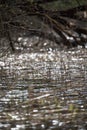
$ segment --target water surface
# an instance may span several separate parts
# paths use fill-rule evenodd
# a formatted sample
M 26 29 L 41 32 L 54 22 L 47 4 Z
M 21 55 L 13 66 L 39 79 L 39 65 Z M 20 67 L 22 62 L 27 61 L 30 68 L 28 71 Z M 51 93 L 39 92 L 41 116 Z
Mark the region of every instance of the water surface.
M 10 54 L 6 55 L 1 58 L 0 59 L 0 129 L 5 130 L 3 129 L 10 130 L 86 130 L 87 128 L 87 49 L 76 49 L 78 50 L 73 49 L 75 50 L 59 51 L 55 50 L 51 50 L 44 52 L 30 52 L 32 53 L 27 52 L 14 54 Z

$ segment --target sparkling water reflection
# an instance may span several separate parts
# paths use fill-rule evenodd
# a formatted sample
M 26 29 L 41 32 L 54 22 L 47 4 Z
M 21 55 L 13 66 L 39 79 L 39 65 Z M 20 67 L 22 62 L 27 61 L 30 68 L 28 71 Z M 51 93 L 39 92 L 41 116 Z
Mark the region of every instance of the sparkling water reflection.
M 7 57 L 5 56 L 0 59 L 0 129 L 5 130 L 3 129 L 10 130 L 40 130 L 38 129 L 46 130 L 44 129 L 51 130 L 86 130 L 87 128 L 87 50 L 85 49 L 80 49 L 82 50 L 64 51 L 58 51 L 38 53 L 30 53 L 16 54 L 10 55 Z

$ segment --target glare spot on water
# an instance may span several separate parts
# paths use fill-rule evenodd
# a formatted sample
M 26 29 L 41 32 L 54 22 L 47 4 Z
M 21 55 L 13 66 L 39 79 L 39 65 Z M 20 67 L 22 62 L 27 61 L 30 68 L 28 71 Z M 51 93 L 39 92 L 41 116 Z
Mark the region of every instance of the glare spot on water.
M 52 121 L 53 125 L 58 125 L 59 123 L 59 121 L 58 120 L 54 120 Z
M 59 126 L 62 126 L 64 123 L 63 122 L 59 122 Z
M 81 49 L 83 47 L 79 45 L 78 44 L 78 49 Z
M 23 44 L 24 46 L 28 44 L 27 43 L 25 40 Z
M 82 106 L 81 104 L 81 108 L 84 108 L 83 104 Z
M 45 46 L 48 44 L 45 42 L 44 45 Z
M 60 98 L 63 100 L 64 100 L 64 97 Z
M 85 48 L 87 48 L 87 42 L 85 45 Z
M 43 128 L 45 128 L 45 125 L 43 124 L 40 126 Z
M 24 129 L 25 127 L 25 125 L 16 125 L 17 128 L 22 129 L 20 128 Z
M 36 109 L 34 109 L 33 112 L 38 112 L 38 110 Z
M 0 128 L 3 127 L 9 127 L 11 125 L 9 123 L 7 124 L 0 123 Z
M 7 102 L 11 100 L 9 99 L 4 97 L 0 99 L 0 101 Z
M 5 63 L 1 61 L 0 62 L 0 67 L 3 66 L 5 66 Z
M 19 130 L 19 128 L 11 128 L 11 130 Z

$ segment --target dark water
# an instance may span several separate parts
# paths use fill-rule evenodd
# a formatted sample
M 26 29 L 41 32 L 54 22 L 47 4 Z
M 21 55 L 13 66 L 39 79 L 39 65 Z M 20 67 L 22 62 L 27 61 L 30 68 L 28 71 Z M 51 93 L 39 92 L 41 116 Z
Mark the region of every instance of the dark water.
M 53 52 L 35 53 L 11 54 L 12 55 L 5 56 L 0 59 L 0 130 L 56 130 L 86 130 L 87 128 L 87 50 L 85 49 L 77 49 L 79 50 L 67 51 L 59 51 L 61 52 L 55 51 Z

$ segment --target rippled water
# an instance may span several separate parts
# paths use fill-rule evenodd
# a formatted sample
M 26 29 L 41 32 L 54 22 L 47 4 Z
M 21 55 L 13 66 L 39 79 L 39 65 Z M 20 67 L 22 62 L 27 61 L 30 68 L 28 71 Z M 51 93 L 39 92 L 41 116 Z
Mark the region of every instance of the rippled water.
M 53 51 L 34 53 L 26 53 L 10 54 L 1 58 L 0 59 L 0 130 L 36 130 L 86 130 L 87 128 L 87 49 L 76 49 L 78 50 L 58 51 Z

